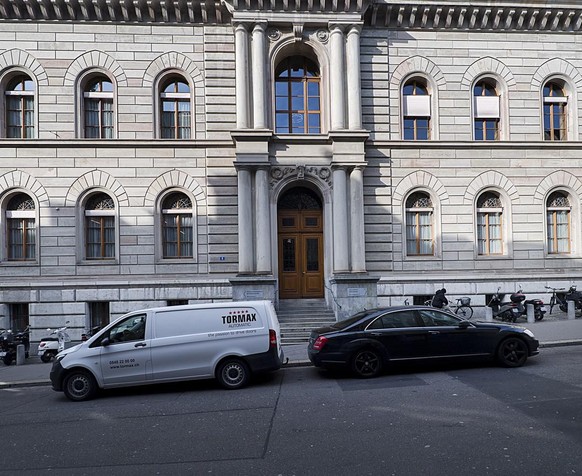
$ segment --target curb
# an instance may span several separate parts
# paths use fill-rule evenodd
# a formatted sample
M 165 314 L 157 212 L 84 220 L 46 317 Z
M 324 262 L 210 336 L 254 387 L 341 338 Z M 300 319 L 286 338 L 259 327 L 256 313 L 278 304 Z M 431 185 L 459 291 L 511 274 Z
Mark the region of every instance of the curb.
M 41 381 L 36 381 L 30 381 L 8 382 L 0 382 L 0 390 L 4 389 L 24 387 L 50 386 L 51 386 L 51 381 L 39 380 Z
M 561 347 L 565 346 L 582 345 L 582 340 L 563 340 L 561 341 L 551 341 L 539 344 L 539 348 L 544 348 Z

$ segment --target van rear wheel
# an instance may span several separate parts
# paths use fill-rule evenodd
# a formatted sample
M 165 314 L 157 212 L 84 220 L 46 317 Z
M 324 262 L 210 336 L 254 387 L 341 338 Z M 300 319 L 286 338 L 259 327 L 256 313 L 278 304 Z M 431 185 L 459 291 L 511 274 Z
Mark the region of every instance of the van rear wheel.
M 220 364 L 216 374 L 216 378 L 223 387 L 230 390 L 242 388 L 248 383 L 250 376 L 250 371 L 248 366 L 244 361 L 237 359 L 227 359 Z
M 97 384 L 94 377 L 89 372 L 81 370 L 76 370 L 67 375 L 64 381 L 63 390 L 66 397 L 73 401 L 83 401 L 91 399 L 97 394 Z

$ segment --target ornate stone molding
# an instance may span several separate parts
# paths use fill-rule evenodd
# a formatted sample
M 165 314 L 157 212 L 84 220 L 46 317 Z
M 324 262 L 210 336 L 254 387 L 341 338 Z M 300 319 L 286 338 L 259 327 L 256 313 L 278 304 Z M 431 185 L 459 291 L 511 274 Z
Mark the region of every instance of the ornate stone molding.
M 317 178 L 322 181 L 326 182 L 330 187 L 332 183 L 331 178 L 331 169 L 328 167 L 297 165 L 298 166 L 271 167 L 270 172 L 271 177 L 270 182 L 271 187 L 275 186 L 280 181 L 288 177 L 294 176 L 298 179 L 304 179 L 306 175 Z
M 350 15 L 354 18 L 363 18 L 366 25 L 375 28 L 406 29 L 439 29 L 521 31 L 559 31 L 566 32 L 579 31 L 582 27 L 582 6 L 574 0 L 564 0 L 555 6 L 549 2 L 530 2 L 525 5 L 521 2 L 480 0 L 476 2 L 456 1 L 418 1 L 406 0 L 398 2 L 383 0 L 297 0 L 293 1 L 279 0 L 175 0 L 0 0 L 0 20 L 82 21 L 136 23 L 211 24 L 226 24 L 231 22 L 234 15 L 247 14 L 255 18 L 259 14 L 265 19 L 275 16 L 284 23 L 288 14 L 290 22 L 296 21 L 297 12 L 310 21 L 324 23 L 329 16 L 337 19 Z
M 478 30 L 491 31 L 495 30 L 514 31 L 579 31 L 582 27 L 582 9 L 577 2 L 566 1 L 557 6 L 547 4 L 538 6 L 514 4 L 499 1 L 485 2 L 450 2 L 444 3 L 432 2 L 373 2 L 364 14 L 365 24 L 374 27 L 381 27 L 395 29 L 439 29 Z

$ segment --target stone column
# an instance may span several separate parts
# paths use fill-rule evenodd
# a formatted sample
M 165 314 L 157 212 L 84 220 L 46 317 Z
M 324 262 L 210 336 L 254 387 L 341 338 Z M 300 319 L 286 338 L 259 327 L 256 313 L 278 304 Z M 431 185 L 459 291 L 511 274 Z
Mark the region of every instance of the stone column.
M 351 259 L 351 268 L 352 272 L 366 272 L 365 253 L 364 214 L 363 181 L 363 166 L 355 166 L 350 175 L 350 207 Z
M 345 167 L 336 167 L 333 168 L 333 243 L 334 247 L 333 252 L 334 259 L 333 266 L 335 273 L 349 273 L 348 241 L 350 237 L 350 233 L 348 227 L 347 204 L 347 180 Z
M 250 102 L 249 95 L 249 60 L 248 56 L 249 46 L 249 35 L 245 23 L 237 23 L 235 26 L 235 63 L 236 85 L 236 103 L 237 125 L 237 129 L 247 129 L 249 125 L 250 108 L 249 107 Z
M 259 167 L 255 174 L 256 200 L 256 251 L 257 263 L 256 267 L 257 273 L 267 274 L 271 274 L 272 270 L 271 239 L 271 225 L 269 201 L 269 192 L 268 171 L 268 167 Z
M 350 130 L 358 130 L 362 129 L 361 96 L 360 69 L 360 39 L 361 25 L 352 25 L 349 30 L 347 36 L 346 61 L 347 83 L 348 119 L 348 126 Z
M 254 253 L 253 252 L 253 215 L 252 210 L 253 206 L 252 201 L 252 178 L 251 171 L 247 168 L 238 168 L 238 229 L 239 247 L 238 251 L 239 257 L 239 274 L 249 274 L 253 272 Z
M 345 75 L 344 56 L 345 58 L 344 34 L 342 28 L 338 25 L 330 25 L 330 45 L 331 53 L 330 76 L 331 106 L 331 130 L 338 130 L 345 129 Z
M 252 35 L 252 73 L 253 109 L 254 129 L 265 129 L 267 126 L 266 115 L 267 105 L 266 94 L 267 90 L 266 77 L 266 56 L 265 45 L 266 41 L 265 36 L 266 26 L 266 22 L 255 23 Z

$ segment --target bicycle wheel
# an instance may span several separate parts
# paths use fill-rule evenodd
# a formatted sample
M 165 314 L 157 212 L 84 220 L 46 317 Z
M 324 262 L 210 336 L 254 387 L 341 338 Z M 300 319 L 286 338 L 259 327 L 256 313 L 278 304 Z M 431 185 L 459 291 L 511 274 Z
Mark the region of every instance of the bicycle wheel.
M 556 300 L 555 296 L 552 296 L 550 300 L 549 307 L 549 314 L 551 314 L 554 306 L 555 306 L 556 302 Z
M 473 315 L 473 311 L 472 307 L 463 305 L 463 306 L 458 307 L 455 312 L 457 315 L 463 319 L 467 320 L 471 319 L 472 315 Z

